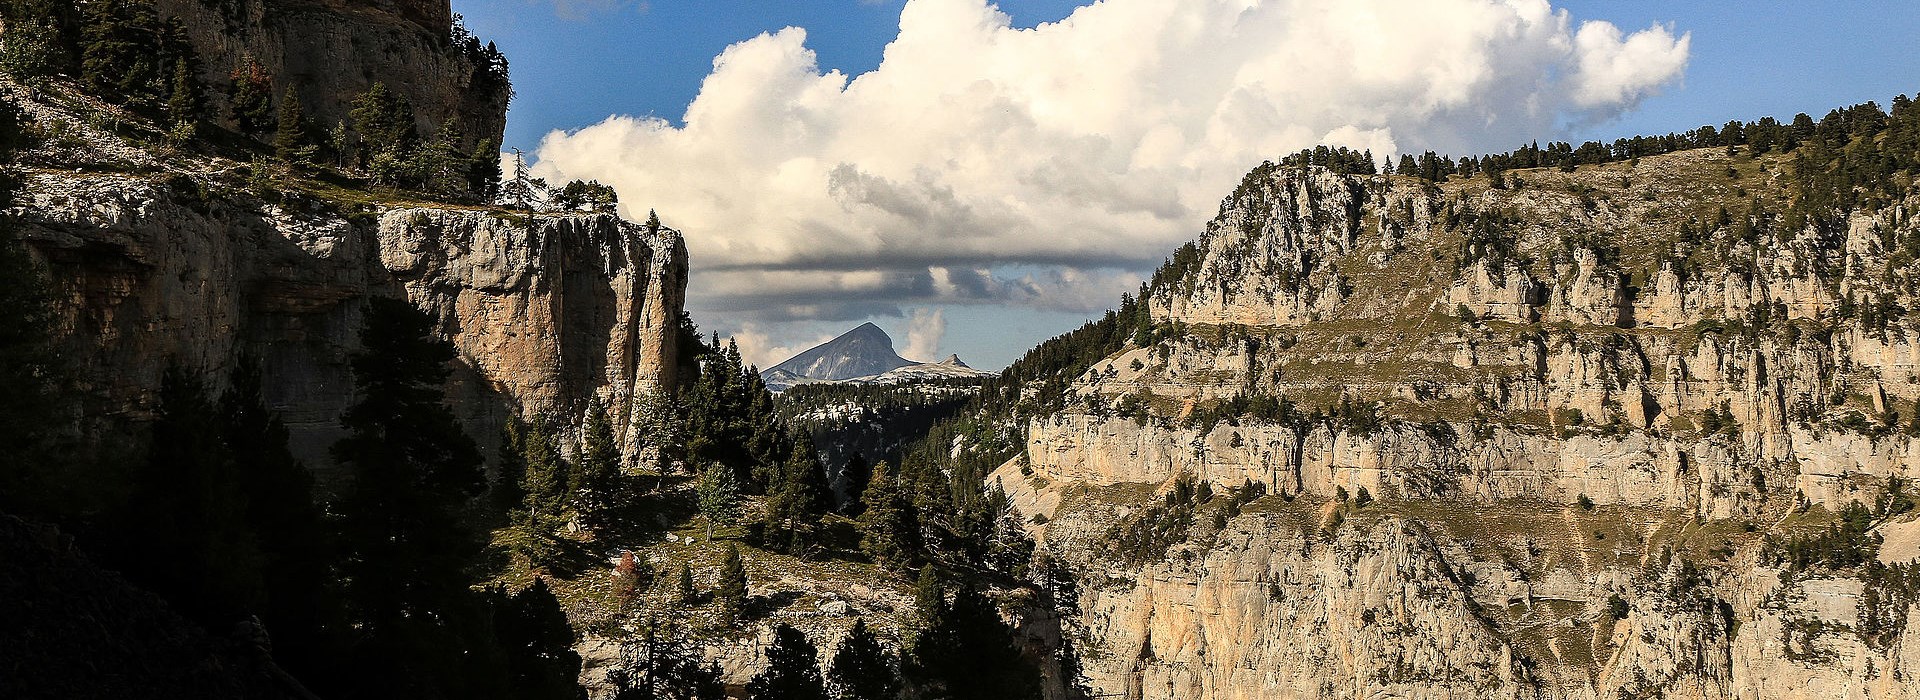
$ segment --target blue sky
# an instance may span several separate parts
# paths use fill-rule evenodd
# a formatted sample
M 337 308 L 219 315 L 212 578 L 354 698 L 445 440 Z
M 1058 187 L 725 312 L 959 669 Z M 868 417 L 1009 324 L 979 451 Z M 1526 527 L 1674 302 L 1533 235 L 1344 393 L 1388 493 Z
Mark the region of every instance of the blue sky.
M 749 256 L 741 246 L 752 247 L 739 233 L 705 231 L 675 218 L 689 207 L 662 205 L 662 219 L 686 230 L 690 239 L 711 234 L 737 237 L 693 245 L 697 277 L 690 305 L 703 329 L 747 333 L 764 363 L 870 318 L 890 331 L 904 348 L 911 326 L 908 312 L 942 310 L 944 324 L 916 326 L 924 354 L 956 352 L 977 366 L 1000 368 L 1038 341 L 1072 328 L 1129 285 L 1128 275 L 1145 274 L 1153 259 L 1198 233 L 1202 218 L 1171 216 L 1153 234 L 1129 238 L 1124 223 L 1102 235 L 1126 240 L 1115 245 L 1130 262 L 1113 263 L 1099 245 L 1083 245 L 1089 258 L 1101 258 L 1061 280 L 1034 273 L 1051 265 L 1073 266 L 1072 246 L 1010 254 L 1005 260 L 978 251 L 952 253 L 951 265 L 934 256 L 910 256 L 911 238 L 872 244 L 885 255 L 911 257 L 904 267 L 877 274 L 889 281 L 874 282 L 861 274 L 857 260 L 809 263 L 763 251 Z M 533 150 L 553 130 L 573 131 L 599 124 L 614 114 L 665 119 L 674 128 L 728 46 L 787 27 L 806 29 L 804 48 L 811 50 L 819 73 L 836 70 L 850 77 L 874 71 L 885 49 L 901 32 L 902 1 L 773 2 L 768 0 L 453 0 L 475 34 L 496 42 L 511 60 L 517 95 L 509 119 L 507 145 Z M 1488 145 L 1517 144 L 1526 140 L 1610 138 L 1634 133 L 1661 133 L 1731 119 L 1805 112 L 1920 90 L 1920 52 L 1910 50 L 1920 32 L 1920 6 L 1905 2 L 1765 3 L 1667 3 L 1617 0 L 1560 0 L 1554 9 L 1567 9 L 1575 23 L 1603 19 L 1629 33 L 1658 24 L 1691 36 L 1683 71 L 1665 80 L 1650 97 L 1621 100 L 1622 108 L 1557 121 L 1561 129 L 1516 120 L 1460 137 L 1456 141 Z M 926 291 L 928 267 L 978 267 L 995 291 L 968 298 Z M 654 182 L 633 173 L 646 165 L 591 163 L 569 166 L 556 150 L 554 160 L 566 173 L 607 173 L 627 202 L 647 201 L 653 189 L 626 182 Z M 1061 0 L 1001 1 L 1016 29 L 1064 19 L 1080 4 Z M 796 284 L 793 307 L 777 313 L 762 313 L 755 305 L 777 305 L 740 287 L 781 288 L 779 280 L 834 277 L 828 286 Z M 1436 145 L 1416 141 L 1420 130 L 1400 125 L 1392 143 L 1407 151 Z M 867 241 L 887 232 L 817 232 L 819 240 Z M 635 142 L 646 149 L 660 145 L 622 132 L 592 148 Z M 833 288 L 867 290 L 843 305 L 831 299 Z M 916 289 L 917 298 L 887 299 L 897 289 Z M 1054 303 L 1053 297 L 1078 295 L 1079 303 Z M 727 182 L 727 173 L 711 173 L 709 182 Z M 967 184 L 937 183 L 963 192 Z M 1437 127 L 1426 133 L 1457 134 Z

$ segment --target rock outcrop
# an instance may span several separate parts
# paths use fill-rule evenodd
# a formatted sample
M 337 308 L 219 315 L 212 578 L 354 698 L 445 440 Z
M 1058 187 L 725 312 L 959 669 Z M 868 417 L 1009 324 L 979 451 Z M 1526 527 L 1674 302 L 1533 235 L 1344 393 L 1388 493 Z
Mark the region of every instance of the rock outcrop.
M 270 405 L 288 421 L 295 452 L 324 476 L 331 462 L 325 450 L 339 435 L 338 415 L 354 398 L 348 358 L 354 352 L 363 299 L 373 294 L 407 298 L 434 317 L 441 331 L 459 349 L 459 364 L 448 394 L 469 435 L 490 447 L 508 416 L 538 412 L 580 413 L 591 395 L 605 399 L 636 441 L 636 399 L 673 386 L 687 267 L 684 244 L 673 229 L 648 230 L 606 214 L 536 215 L 399 203 L 350 212 L 327 202 L 282 192 L 274 203 L 193 175 L 158 178 L 105 174 L 48 173 L 30 177 L 19 204 L 24 236 L 47 264 L 56 304 L 59 343 L 74 369 L 90 430 L 142 420 L 150 410 L 162 375 L 170 364 L 203 373 L 217 384 L 245 356 L 259 361 Z
M 503 56 L 456 26 L 449 0 L 155 0 L 161 16 L 178 20 L 200 55 L 204 84 L 225 88 L 232 74 L 252 62 L 273 82 L 276 104 L 290 87 L 299 95 L 308 120 L 326 130 L 350 121 L 352 100 L 379 81 L 412 104 L 419 132 L 432 137 L 451 119 L 463 131 L 468 147 L 483 143 L 499 144 L 512 91 Z M 215 114 L 227 114 L 225 89 L 209 90 Z
M 1142 299 L 1153 322 L 1123 348 L 1085 370 L 1049 411 L 1025 419 L 1026 450 L 992 476 L 1055 560 L 1067 562 L 1081 592 L 1074 642 L 1099 693 L 1134 698 L 1368 697 L 1747 698 L 1920 696 L 1910 627 L 1877 622 L 1906 616 L 1913 600 L 1862 571 L 1782 564 L 1784 543 L 1828 526 L 1848 503 L 1866 504 L 1879 528 L 1911 528 L 1892 505 L 1920 470 L 1920 441 L 1911 422 L 1920 391 L 1920 330 L 1914 323 L 1918 190 L 1820 222 L 1782 216 L 1791 195 L 1784 159 L 1703 149 L 1563 172 L 1528 170 L 1505 189 L 1478 178 L 1438 185 L 1403 177 L 1338 175 L 1323 169 L 1264 166 L 1248 176 L 1195 244 L 1176 255 Z M 1161 499 L 1180 479 L 1207 481 L 1218 496 L 1188 514 Z

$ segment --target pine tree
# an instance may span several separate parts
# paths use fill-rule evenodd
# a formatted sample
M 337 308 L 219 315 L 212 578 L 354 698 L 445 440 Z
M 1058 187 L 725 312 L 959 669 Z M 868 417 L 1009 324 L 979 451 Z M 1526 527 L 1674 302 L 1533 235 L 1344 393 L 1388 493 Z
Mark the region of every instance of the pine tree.
M 605 676 L 613 691 L 612 700 L 724 700 L 725 690 L 717 664 L 705 661 L 703 652 L 694 644 L 684 628 L 674 623 L 648 619 L 628 642 L 622 645 L 619 664 Z
M 229 99 L 232 118 L 240 132 L 252 136 L 262 135 L 272 122 L 272 77 L 250 57 L 229 74 Z
M 192 125 L 200 119 L 204 104 L 204 95 L 198 79 L 194 60 L 184 57 L 174 60 L 166 111 L 168 118 L 176 125 Z
M 854 626 L 836 649 L 828 675 L 831 696 L 836 700 L 894 700 L 899 697 L 900 685 L 893 657 L 880 644 L 878 640 L 865 625 L 863 619 L 858 619 Z
M 902 674 L 912 676 L 917 685 L 925 686 L 938 681 L 935 677 L 942 662 L 941 657 L 962 652 L 951 626 L 951 614 L 940 575 L 933 565 L 923 567 L 914 589 L 914 614 L 912 630 L 902 651 Z
M 676 583 L 675 596 L 676 602 L 681 605 L 691 605 L 698 599 L 698 592 L 693 579 L 691 569 L 688 563 L 683 561 L 680 565 Z
M 729 627 L 736 625 L 741 621 L 748 595 L 748 583 L 738 546 L 730 544 L 727 553 L 724 557 L 715 588 L 715 595 L 719 608 L 722 624 Z
M 433 139 L 422 147 L 414 157 L 425 190 L 444 195 L 465 195 L 472 189 L 470 155 L 466 150 L 464 131 L 456 118 L 450 117 L 440 125 Z
M 881 462 L 873 469 L 871 478 L 861 496 L 863 511 L 858 520 L 861 533 L 861 551 L 883 567 L 899 571 L 916 561 L 918 526 L 915 512 L 896 483 L 892 468 L 885 462 Z
M 558 560 L 565 547 L 556 535 L 565 524 L 573 493 L 572 470 L 562 455 L 554 421 L 542 414 L 517 431 L 512 441 L 519 451 L 511 466 L 521 472 L 518 491 L 522 494 L 521 506 L 510 514 L 513 524 L 504 541 L 508 548 L 526 557 L 536 566 L 548 565 Z
M 308 164 L 318 149 L 311 144 L 312 138 L 309 127 L 305 119 L 298 94 L 290 87 L 284 92 L 278 112 L 276 130 L 274 140 L 275 156 L 282 161 L 297 164 Z
M 513 151 L 513 171 L 511 176 L 500 188 L 500 197 L 502 204 L 516 210 L 533 211 L 541 208 L 547 196 L 547 187 L 544 179 L 532 177 L 525 163 L 524 153 L 516 147 Z
M 766 537 L 775 549 L 791 554 L 800 554 L 809 547 L 812 532 L 825 510 L 828 490 L 824 471 L 809 439 L 803 433 L 769 487 L 764 520 Z
M 0 44 L 0 70 L 27 84 L 38 85 L 62 70 L 62 54 L 57 19 L 43 16 L 7 16 L 6 20 L 7 28 L 7 40 Z
M 545 522 L 550 527 L 557 527 L 571 503 L 575 487 L 573 481 L 574 471 L 562 454 L 556 421 L 548 415 L 538 415 L 530 423 L 525 437 L 524 456 L 527 466 L 522 483 L 530 516 Z
M 213 628 L 224 628 L 258 608 L 264 596 L 259 545 L 246 523 L 247 499 L 241 483 L 243 475 L 224 439 L 221 415 L 198 378 L 175 366 L 164 375 L 146 463 L 135 478 L 135 489 L 124 510 L 112 517 L 107 546 L 123 554 L 119 562 L 132 579 L 157 592 L 196 621 Z
M 860 454 L 856 453 L 851 456 L 841 470 L 841 492 L 845 495 L 840 505 L 841 512 L 849 517 L 858 518 L 865 510 L 862 494 L 872 478 L 874 467 Z
M 404 301 L 374 297 L 366 307 L 360 338 L 362 349 L 350 359 L 358 400 L 340 419 L 348 434 L 333 446 L 333 457 L 345 466 L 352 480 L 339 502 L 344 551 L 343 571 L 356 616 L 354 626 L 361 640 L 354 683 L 383 694 L 417 692 L 439 695 L 446 689 L 487 682 L 487 658 L 447 651 L 488 646 L 484 642 L 463 638 L 479 606 L 465 577 L 466 566 L 479 551 L 479 541 L 461 525 L 461 506 L 483 488 L 480 454 L 446 405 L 443 387 L 456 353 L 450 344 L 433 336 L 431 319 Z
M 205 100 L 204 90 L 199 77 L 201 64 L 183 23 L 177 18 L 169 18 L 160 33 L 161 64 L 166 82 L 165 116 L 177 127 L 190 127 L 201 119 Z
M 160 22 L 154 8 L 150 3 L 133 0 L 95 0 L 82 6 L 81 82 L 92 93 L 104 99 L 144 111 L 160 105 L 169 75 L 162 72 L 160 44 Z
M 221 434 L 239 469 L 239 483 L 246 502 L 245 517 L 260 552 L 265 599 L 257 612 L 274 639 L 276 658 L 293 669 L 317 673 L 324 657 L 333 652 L 326 628 L 338 622 L 337 596 L 329 584 L 336 554 L 325 515 L 314 498 L 312 473 L 291 454 L 286 425 L 264 404 L 264 387 L 258 363 L 243 357 L 229 381 L 229 390 L 220 398 Z
M 817 660 L 818 650 L 802 632 L 782 622 L 775 628 L 773 642 L 766 652 L 767 666 L 750 680 L 746 688 L 748 700 L 827 700 L 827 695 Z
M 697 490 L 699 508 L 706 523 L 706 533 L 708 542 L 713 539 L 716 527 L 731 525 L 738 516 L 739 490 L 731 469 L 723 465 L 713 464 L 700 472 Z
M 558 601 L 546 585 L 544 577 L 537 577 L 531 586 L 508 597 L 498 590 L 494 594 L 494 629 L 505 656 L 508 685 L 503 697 L 532 700 L 575 700 L 583 694 L 578 682 L 582 661 L 572 647 L 578 639 Z
M 613 524 L 614 512 L 622 498 L 622 459 L 606 405 L 596 397 L 590 401 L 583 432 L 583 442 L 579 461 L 581 477 L 578 484 L 578 500 L 582 516 L 589 528 L 600 534 L 606 533 Z
M 407 97 L 393 93 L 383 82 L 375 82 L 353 102 L 349 117 L 361 143 L 364 165 L 379 185 L 410 185 L 419 179 L 416 155 L 419 139 L 413 108 Z
M 472 152 L 468 155 L 466 173 L 468 191 L 482 202 L 492 202 L 499 195 L 502 181 L 500 145 L 497 139 L 476 144 Z
M 945 612 L 945 620 L 935 620 L 932 628 L 922 630 L 921 634 L 927 641 L 916 650 L 914 667 L 927 686 L 940 689 L 956 700 L 988 700 L 1041 697 L 1041 680 L 1037 668 L 1023 657 L 1011 634 L 992 604 L 971 584 L 959 586 Z

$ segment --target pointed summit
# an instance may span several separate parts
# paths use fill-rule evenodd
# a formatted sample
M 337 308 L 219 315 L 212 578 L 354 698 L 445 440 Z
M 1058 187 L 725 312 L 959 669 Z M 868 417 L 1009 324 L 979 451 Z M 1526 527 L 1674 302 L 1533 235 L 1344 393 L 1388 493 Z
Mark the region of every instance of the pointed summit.
M 894 350 L 891 337 L 877 325 L 867 322 L 832 340 L 805 351 L 767 370 L 764 374 L 771 375 L 777 372 L 794 377 L 821 380 L 842 380 L 876 375 L 914 363 L 899 356 Z
M 949 357 L 939 363 L 939 364 L 958 367 L 971 367 L 965 363 L 955 354 L 950 354 Z

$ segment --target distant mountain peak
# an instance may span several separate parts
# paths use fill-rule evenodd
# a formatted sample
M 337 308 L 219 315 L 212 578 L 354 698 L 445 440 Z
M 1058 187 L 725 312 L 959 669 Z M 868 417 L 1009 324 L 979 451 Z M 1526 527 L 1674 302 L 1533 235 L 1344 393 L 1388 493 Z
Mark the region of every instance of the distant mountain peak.
M 958 354 L 950 354 L 946 359 L 938 363 L 939 364 L 960 367 L 971 367 L 959 359 Z
M 818 380 L 843 380 L 877 375 L 897 368 L 916 364 L 899 356 L 894 350 L 891 337 L 877 325 L 867 322 L 833 339 L 798 354 L 766 370 L 763 375 L 781 372 L 797 377 Z

